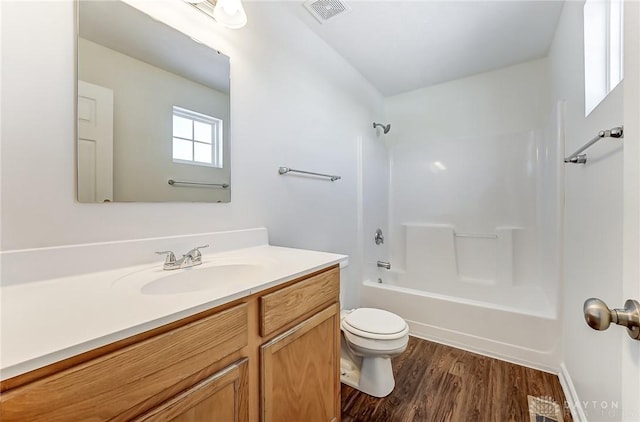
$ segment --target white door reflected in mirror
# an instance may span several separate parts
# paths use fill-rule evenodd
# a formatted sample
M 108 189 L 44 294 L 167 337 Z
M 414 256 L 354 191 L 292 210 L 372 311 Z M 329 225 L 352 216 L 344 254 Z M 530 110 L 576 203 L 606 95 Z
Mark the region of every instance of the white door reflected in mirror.
M 78 165 L 77 169 L 78 179 L 78 201 L 83 202 L 113 202 L 113 90 L 104 87 L 78 80 L 78 136 L 77 143 Z

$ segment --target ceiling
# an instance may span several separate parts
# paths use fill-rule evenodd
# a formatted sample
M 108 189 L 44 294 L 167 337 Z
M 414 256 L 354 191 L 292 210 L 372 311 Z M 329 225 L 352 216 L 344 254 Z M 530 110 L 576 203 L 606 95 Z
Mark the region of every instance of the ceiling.
M 535 1 L 521 0 L 499 1 L 464 1 L 399 0 L 395 1 L 348 1 L 351 10 L 341 13 L 321 24 L 306 9 L 301 2 L 288 2 L 287 7 L 311 29 L 348 61 L 386 97 L 428 86 L 516 64 L 546 56 L 552 41 L 562 8 L 563 1 Z

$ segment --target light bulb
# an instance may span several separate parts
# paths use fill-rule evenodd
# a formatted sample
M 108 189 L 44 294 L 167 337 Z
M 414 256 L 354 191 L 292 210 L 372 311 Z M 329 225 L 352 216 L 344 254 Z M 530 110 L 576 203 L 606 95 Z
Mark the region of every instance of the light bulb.
M 214 9 L 213 14 L 214 19 L 223 25 L 229 28 L 235 29 L 243 27 L 247 22 L 247 17 L 241 2 L 240 0 L 218 0 Z
M 233 15 L 238 11 L 239 7 L 239 1 L 237 0 L 221 0 L 221 4 L 226 14 L 231 15 Z

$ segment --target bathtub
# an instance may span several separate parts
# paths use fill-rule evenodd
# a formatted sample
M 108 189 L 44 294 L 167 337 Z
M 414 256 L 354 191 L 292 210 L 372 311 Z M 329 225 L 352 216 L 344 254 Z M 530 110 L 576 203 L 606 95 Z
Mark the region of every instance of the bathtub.
M 533 286 L 514 286 L 508 289 L 492 286 L 440 285 L 430 282 L 428 291 L 406 286 L 420 285 L 414 280 L 403 280 L 402 276 L 385 270 L 380 270 L 360 286 L 361 306 L 385 309 L 401 316 L 409 323 L 411 335 L 488 356 L 557 374 L 560 362 L 560 326 L 553 303 L 548 300 L 542 291 Z

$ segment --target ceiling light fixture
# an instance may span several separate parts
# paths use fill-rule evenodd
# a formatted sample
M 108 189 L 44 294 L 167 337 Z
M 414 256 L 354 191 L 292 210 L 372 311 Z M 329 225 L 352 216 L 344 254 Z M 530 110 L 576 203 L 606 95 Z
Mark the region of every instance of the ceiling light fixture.
M 241 0 L 184 0 L 188 3 L 212 17 L 219 23 L 227 28 L 238 29 L 246 25 L 247 21 L 247 16 L 242 5 Z
M 236 29 L 240 28 L 246 25 L 247 21 L 247 16 L 242 5 L 241 0 L 217 0 L 213 13 L 214 19 L 221 24 L 229 28 Z

